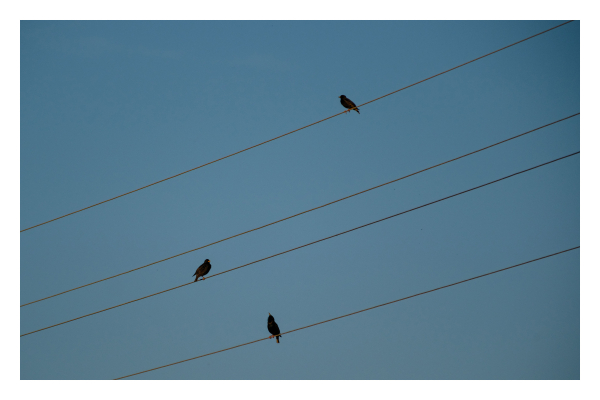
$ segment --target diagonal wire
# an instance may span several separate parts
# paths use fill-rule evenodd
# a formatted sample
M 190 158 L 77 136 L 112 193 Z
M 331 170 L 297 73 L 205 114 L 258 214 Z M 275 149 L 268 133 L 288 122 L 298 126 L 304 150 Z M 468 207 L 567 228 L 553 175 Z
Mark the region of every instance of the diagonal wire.
M 287 334 L 336 320 L 360 313 L 380 307 L 412 298 L 463 283 L 490 275 L 540 260 L 551 257 L 580 248 L 580 245 L 572 248 L 551 254 L 508 267 L 470 278 L 450 284 L 392 301 L 333 318 L 313 324 L 298 328 L 282 333 L 280 335 Z M 182 363 L 207 356 L 247 345 L 262 341 L 268 339 L 267 337 L 235 346 L 183 360 L 147 370 L 113 379 L 118 380 L 141 374 L 163 368 Z
M 463 155 L 421 170 L 387 182 L 370 188 L 307 210 L 252 229 L 225 238 L 208 244 L 167 258 L 115 275 L 77 287 L 43 298 L 23 304 L 19 307 L 22 307 L 70 292 L 79 289 L 144 268 L 192 252 L 208 247 L 239 236 L 261 229 L 310 212 L 330 205 L 367 192 L 387 185 L 401 180 L 420 173 L 471 155 L 517 138 L 549 126 L 581 114 L 579 112 L 572 115 L 539 127 L 512 137 Z
M 306 247 L 344 234 L 375 224 L 395 217 L 451 198 L 503 180 L 540 167 L 580 153 L 576 152 L 569 155 L 561 157 L 556 159 L 521 171 L 487 183 L 469 189 L 408 210 L 371 222 L 342 232 L 311 242 L 270 256 L 212 275 L 206 278 L 207 279 L 233 271 L 262 261 Z M 196 282 L 190 282 L 159 292 L 105 309 L 49 326 L 20 335 L 21 337 L 61 325 L 96 314 L 128 304 L 182 287 L 195 283 Z
M 347 110 L 310 124 L 260 143 L 230 154 L 199 166 L 169 177 L 114 197 L 92 205 L 61 216 L 19 231 L 23 232 L 80 212 L 102 204 L 144 189 L 203 167 L 214 163 L 267 143 L 330 119 L 347 112 Z M 521 40 L 499 49 L 437 74 L 377 98 L 357 106 L 360 107 L 401 91 L 431 79 L 451 71 L 488 56 L 545 33 L 574 21 L 571 20 Z

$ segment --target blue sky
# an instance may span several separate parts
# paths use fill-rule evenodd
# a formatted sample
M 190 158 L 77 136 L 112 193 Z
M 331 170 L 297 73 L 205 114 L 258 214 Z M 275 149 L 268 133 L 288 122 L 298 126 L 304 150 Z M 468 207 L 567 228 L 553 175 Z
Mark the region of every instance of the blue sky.
M 338 98 L 343 93 L 359 105 L 565 21 L 379 21 L 251 22 L 175 21 L 171 22 L 23 21 L 21 25 L 21 83 L 20 222 L 23 229 L 162 179 L 343 111 Z M 153 262 L 337 199 L 461 155 L 580 111 L 579 23 L 575 22 L 361 108 L 361 113 L 342 115 L 243 153 L 109 203 L 21 233 L 21 304 Z M 272 313 L 283 332 L 579 245 L 579 155 L 463 195 L 203 282 L 21 338 L 20 379 L 111 379 L 268 336 L 265 319 Z M 580 379 L 579 254 L 577 250 L 502 273 L 284 336 L 279 345 L 269 340 L 145 374 L 131 379 Z M 580 150 L 578 116 L 494 148 L 293 219 L 120 277 L 20 309 L 21 334 L 188 282 L 198 265 L 210 257 L 213 274 L 379 219 Z

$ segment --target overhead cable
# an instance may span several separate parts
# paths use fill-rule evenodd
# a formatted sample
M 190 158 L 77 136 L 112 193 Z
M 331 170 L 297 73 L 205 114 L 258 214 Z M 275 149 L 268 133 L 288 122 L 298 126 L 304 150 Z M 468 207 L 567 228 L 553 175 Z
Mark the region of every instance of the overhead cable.
M 392 301 L 371 307 L 330 319 L 281 333 L 281 335 L 287 334 L 312 327 L 360 313 L 371 310 L 376 308 L 395 303 L 415 297 L 453 286 L 473 280 L 504 271 L 536 261 L 551 257 L 580 248 L 580 245 L 572 248 L 514 265 L 470 278 L 447 285 L 415 294 Z M 116 378 L 113 380 L 118 380 L 138 375 L 159 369 L 171 366 L 215 354 L 258 342 L 269 339 L 269 336 L 256 340 L 235 346 L 183 360 L 135 373 Z
M 225 241 L 287 220 L 310 212 L 370 191 L 418 174 L 426 171 L 457 160 L 501 144 L 525 135 L 581 114 L 577 113 L 531 130 L 490 145 L 463 155 L 412 173 L 390 181 L 324 204 L 284 218 L 225 238 L 178 254 L 161 260 L 157 261 L 111 276 L 49 296 L 23 304 L 19 307 L 22 307 L 52 298 L 64 294 L 98 283 L 141 269 L 193 252 Z
M 20 231 L 20 233 L 46 224 L 80 212 L 141 190 L 187 173 L 217 162 L 230 157 L 275 140 L 330 119 L 345 113 L 345 111 L 339 113 L 302 127 L 260 143 L 246 148 L 188 170 L 125 193 L 108 199 L 103 201 L 44 222 L 27 228 Z M 569 23 L 574 21 L 571 20 L 558 25 L 516 42 L 484 55 L 434 75 L 427 78 L 364 103 L 357 107 L 360 107 L 396 93 L 426 81 L 466 65 L 483 58 L 538 36 Z
M 205 279 L 209 279 L 268 259 L 300 249 L 359 229 L 381 222 L 412 211 L 443 201 L 460 195 L 495 183 L 552 163 L 580 153 L 579 151 L 553 160 L 521 171 L 487 183 L 469 189 L 428 203 L 372 222 L 323 238 L 279 253 L 267 257 L 206 277 Z M 51 328 L 71 322 L 106 311 L 147 298 L 176 289 L 192 284 L 197 282 L 190 282 L 165 290 L 105 309 L 98 311 L 59 323 L 39 329 L 20 335 L 21 337 L 45 330 Z

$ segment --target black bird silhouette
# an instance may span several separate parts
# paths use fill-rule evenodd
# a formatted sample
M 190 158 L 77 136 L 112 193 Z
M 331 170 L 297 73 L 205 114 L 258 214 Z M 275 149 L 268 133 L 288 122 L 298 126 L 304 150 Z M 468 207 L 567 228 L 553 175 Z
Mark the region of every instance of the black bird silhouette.
M 341 104 L 346 108 L 350 109 L 350 110 L 354 109 L 356 112 L 360 114 L 359 110 L 353 102 L 344 95 L 340 95 L 342 96 L 339 96 Z
M 210 261 L 209 259 L 205 259 L 204 263 L 199 266 L 194 274 L 192 274 L 196 276 L 195 282 L 202 276 L 203 281 L 204 279 L 204 275 L 205 275 L 210 271 L 211 267 Z
M 268 323 L 268 330 L 272 335 L 268 338 L 272 338 L 275 337 L 278 344 L 279 343 L 280 333 L 280 332 L 279 328 L 273 317 L 269 312 Z

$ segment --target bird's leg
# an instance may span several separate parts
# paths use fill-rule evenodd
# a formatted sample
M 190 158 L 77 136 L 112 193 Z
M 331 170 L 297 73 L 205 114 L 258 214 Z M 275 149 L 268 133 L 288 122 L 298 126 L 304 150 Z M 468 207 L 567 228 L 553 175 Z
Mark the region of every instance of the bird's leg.
M 202 280 L 205 280 L 205 277 L 203 275 Z

